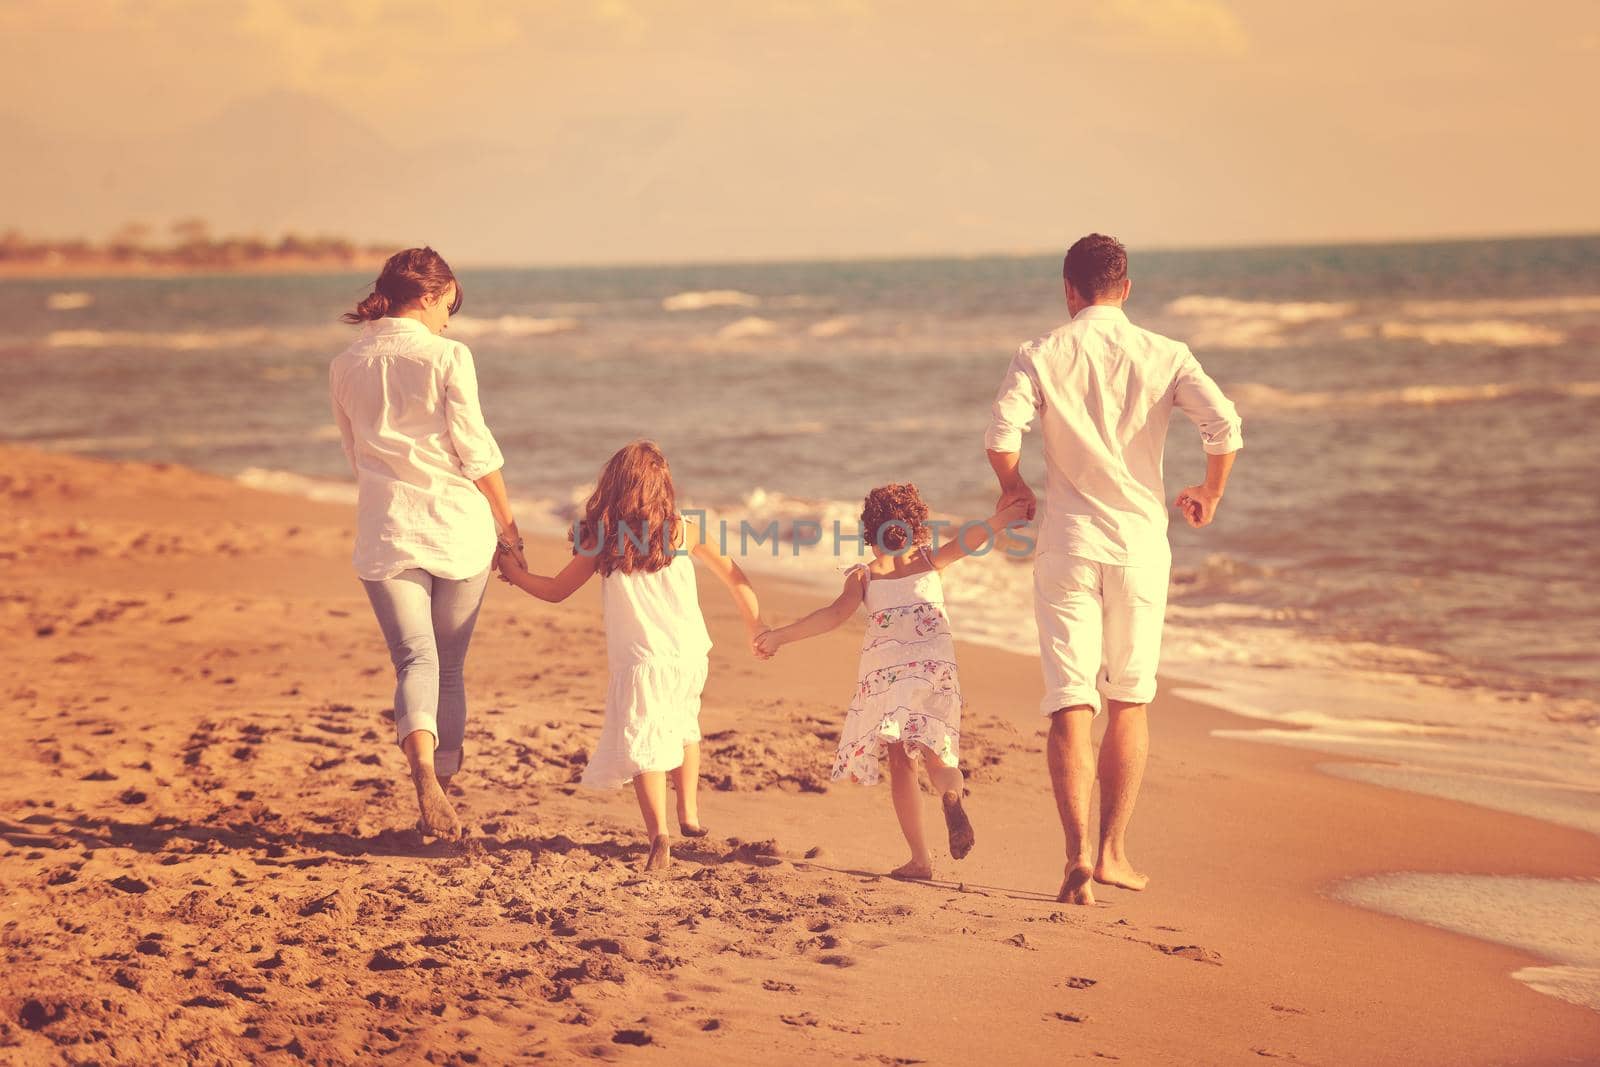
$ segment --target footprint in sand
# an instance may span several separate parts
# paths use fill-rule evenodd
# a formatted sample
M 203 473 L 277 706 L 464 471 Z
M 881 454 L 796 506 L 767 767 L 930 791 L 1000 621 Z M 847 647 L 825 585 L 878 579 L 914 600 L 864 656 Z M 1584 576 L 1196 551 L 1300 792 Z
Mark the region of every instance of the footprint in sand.
M 1197 945 L 1173 946 L 1153 943 L 1152 947 L 1165 954 L 1192 960 L 1216 966 L 1222 966 L 1222 956 L 1218 953 Z
M 1091 978 L 1072 976 L 1064 979 L 1064 985 L 1070 988 L 1077 989 L 1087 989 L 1092 987 L 1097 984 L 1097 980 Z

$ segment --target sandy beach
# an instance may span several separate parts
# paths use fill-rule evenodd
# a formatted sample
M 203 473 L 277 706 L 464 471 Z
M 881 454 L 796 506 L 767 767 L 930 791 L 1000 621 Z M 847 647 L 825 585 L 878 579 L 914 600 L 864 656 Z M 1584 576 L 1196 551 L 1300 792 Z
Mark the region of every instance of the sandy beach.
M 1 1061 L 23 1063 L 435 1062 L 452 1064 L 601 1059 L 645 1063 L 1124 1063 L 1541 1064 L 1597 1062 L 1600 1014 L 1533 991 L 1509 975 L 1539 961 L 1523 953 L 1338 903 L 1329 893 L 1342 879 L 1394 871 L 1600 878 L 1593 835 L 1525 818 L 1324 775 L 1325 755 L 1211 736 L 1247 722 L 1168 693 L 1152 706 L 1152 757 L 1130 844 L 1153 883 L 1142 895 L 1103 887 L 1092 910 L 1055 904 L 1062 847 L 1044 768 L 1035 661 L 972 644 L 959 649 L 969 715 L 963 757 L 979 846 L 963 863 L 940 856 L 934 884 L 903 884 L 880 875 L 905 858 L 885 790 L 830 784 L 826 777 L 860 638 L 853 627 L 756 663 L 720 590 L 701 585 L 715 647 L 705 702 L 702 814 L 713 835 L 679 847 L 667 877 L 640 877 L 643 848 L 632 794 L 583 792 L 574 784 L 598 727 L 606 666 L 596 587 L 555 609 L 492 583 L 467 670 L 473 709 L 466 764 L 451 798 L 472 831 L 464 846 L 419 844 L 403 758 L 392 743 L 390 664 L 347 559 L 352 517 L 344 507 L 263 493 L 181 468 L 103 463 L 8 447 L 0 452 L 0 623 L 6 636 L 13 770 L 0 785 Z M 768 619 L 790 620 L 812 598 L 758 579 Z M 531 546 L 534 567 L 553 568 L 566 548 L 551 540 Z

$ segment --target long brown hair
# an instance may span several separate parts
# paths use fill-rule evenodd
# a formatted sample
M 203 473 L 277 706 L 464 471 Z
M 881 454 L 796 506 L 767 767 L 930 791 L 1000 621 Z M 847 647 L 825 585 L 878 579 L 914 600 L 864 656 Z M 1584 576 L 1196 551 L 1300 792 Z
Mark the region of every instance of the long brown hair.
M 462 288 L 445 260 L 430 247 L 406 249 L 394 254 L 386 261 L 379 276 L 374 282 L 372 292 L 351 311 L 341 316 L 342 321 L 352 324 L 375 320 L 420 303 L 423 298 L 440 296 L 454 283 L 456 295 L 448 311 L 453 315 L 460 311 L 463 300 Z
M 657 443 L 641 439 L 624 446 L 609 459 L 570 534 L 574 553 L 593 556 L 603 577 L 616 571 L 649 573 L 662 569 L 671 561 L 681 519 L 677 513 L 675 491 L 668 462 Z

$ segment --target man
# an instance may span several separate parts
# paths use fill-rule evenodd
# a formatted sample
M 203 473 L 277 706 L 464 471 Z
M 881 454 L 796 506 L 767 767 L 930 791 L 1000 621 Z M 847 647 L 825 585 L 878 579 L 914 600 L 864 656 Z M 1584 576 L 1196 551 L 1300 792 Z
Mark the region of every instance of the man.
M 1012 360 L 995 401 L 985 447 L 1001 488 L 999 509 L 1020 498 L 1034 511 L 1035 497 L 1019 472 L 1021 437 L 1037 416 L 1042 426 L 1047 495 L 1035 562 L 1035 607 L 1045 685 L 1042 713 L 1051 717 L 1047 760 L 1068 851 L 1059 901 L 1093 905 L 1092 881 L 1140 891 L 1148 882 L 1126 857 L 1125 834 L 1141 782 L 1148 749 L 1147 704 L 1153 698 L 1171 561 L 1163 485 L 1163 451 L 1171 410 L 1178 408 L 1199 427 L 1207 460 L 1206 480 L 1181 492 L 1174 504 L 1193 528 L 1211 523 L 1242 440 L 1237 412 L 1185 345 L 1134 326 L 1121 309 L 1131 291 L 1125 248 L 1112 237 L 1092 233 L 1074 244 L 1065 257 L 1063 275 L 1071 323 L 1021 348 Z M 1090 729 L 1104 694 L 1110 709 L 1097 767 Z M 1101 787 L 1098 850 L 1091 850 L 1089 814 L 1095 778 Z

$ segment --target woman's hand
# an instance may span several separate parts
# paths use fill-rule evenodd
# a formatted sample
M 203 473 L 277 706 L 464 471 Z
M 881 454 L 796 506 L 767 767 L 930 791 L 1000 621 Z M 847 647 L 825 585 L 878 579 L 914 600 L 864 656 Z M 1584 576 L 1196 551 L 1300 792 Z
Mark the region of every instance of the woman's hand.
M 515 522 L 511 522 L 504 527 L 499 535 L 498 540 L 497 561 L 501 553 L 512 557 L 519 568 L 525 571 L 527 567 L 524 551 L 525 544 L 519 533 Z
M 527 575 L 528 571 L 519 551 L 515 552 L 503 545 L 497 548 L 493 562 L 499 579 L 510 584 L 515 584 L 514 577 Z

